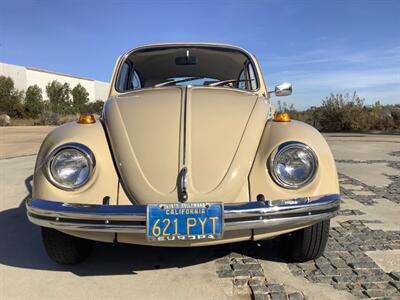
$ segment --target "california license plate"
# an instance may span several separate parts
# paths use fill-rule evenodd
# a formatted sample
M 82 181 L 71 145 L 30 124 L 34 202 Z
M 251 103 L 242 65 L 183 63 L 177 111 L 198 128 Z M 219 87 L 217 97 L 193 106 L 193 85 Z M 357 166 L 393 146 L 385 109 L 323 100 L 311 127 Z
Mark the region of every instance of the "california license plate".
M 147 210 L 147 234 L 148 240 L 159 241 L 186 240 L 217 239 L 222 237 L 223 217 L 222 213 L 223 211 L 222 204 L 218 203 L 178 203 L 174 204 L 149 204 Z

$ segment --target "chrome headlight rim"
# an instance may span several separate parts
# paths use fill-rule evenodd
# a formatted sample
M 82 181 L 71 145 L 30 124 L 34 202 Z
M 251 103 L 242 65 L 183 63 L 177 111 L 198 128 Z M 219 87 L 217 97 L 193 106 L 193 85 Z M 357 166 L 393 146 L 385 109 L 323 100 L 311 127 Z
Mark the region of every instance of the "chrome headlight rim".
M 270 175 L 275 182 L 279 185 L 284 188 L 293 190 L 302 188 L 310 183 L 314 180 L 317 173 L 318 167 L 318 160 L 317 156 L 315 152 L 312 148 L 305 144 L 301 142 L 291 141 L 293 142 L 287 142 L 280 145 L 272 152 L 268 161 L 268 167 Z M 296 184 L 289 184 L 281 179 L 275 172 L 277 161 L 277 159 L 282 152 L 292 149 L 297 149 L 306 150 L 312 156 L 313 160 L 313 167 L 312 174 L 304 181 L 300 183 Z
M 91 178 L 93 174 L 96 164 L 95 156 L 91 150 L 86 146 L 82 144 L 78 143 L 67 143 L 59 146 L 54 149 L 50 153 L 47 157 L 46 162 L 46 167 L 45 174 L 47 179 L 56 187 L 66 191 L 73 191 L 78 189 L 84 186 Z M 73 149 L 78 151 L 82 154 L 88 162 L 89 170 L 87 178 L 78 185 L 72 187 L 63 184 L 57 181 L 52 174 L 51 167 L 54 159 L 60 152 L 69 149 Z

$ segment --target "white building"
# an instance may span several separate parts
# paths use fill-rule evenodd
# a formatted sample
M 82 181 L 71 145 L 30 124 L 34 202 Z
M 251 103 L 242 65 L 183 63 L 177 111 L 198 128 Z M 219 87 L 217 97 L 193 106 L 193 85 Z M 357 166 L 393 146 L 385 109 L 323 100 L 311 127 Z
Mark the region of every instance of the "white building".
M 10 77 L 14 80 L 15 88 L 25 91 L 30 85 L 38 85 L 42 90 L 43 99 L 47 100 L 46 85 L 53 80 L 58 80 L 61 84 L 68 83 L 71 89 L 80 84 L 86 89 L 89 94 L 89 100 L 92 101 L 101 100 L 105 101 L 108 97 L 109 89 L 109 83 L 107 82 L 99 81 L 87 78 L 71 75 L 50 71 L 43 70 L 34 68 L 8 64 L 4 63 L 0 63 L 0 75 Z

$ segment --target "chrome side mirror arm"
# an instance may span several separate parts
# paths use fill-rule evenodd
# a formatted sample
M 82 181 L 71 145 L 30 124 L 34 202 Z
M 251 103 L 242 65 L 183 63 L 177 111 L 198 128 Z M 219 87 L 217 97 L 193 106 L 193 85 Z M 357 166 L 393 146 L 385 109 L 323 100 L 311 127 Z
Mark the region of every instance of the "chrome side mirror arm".
M 292 94 L 292 85 L 289 83 L 282 83 L 276 86 L 275 87 L 274 91 L 272 91 L 268 92 L 268 95 L 270 95 L 273 93 L 275 93 L 276 96 L 288 96 Z

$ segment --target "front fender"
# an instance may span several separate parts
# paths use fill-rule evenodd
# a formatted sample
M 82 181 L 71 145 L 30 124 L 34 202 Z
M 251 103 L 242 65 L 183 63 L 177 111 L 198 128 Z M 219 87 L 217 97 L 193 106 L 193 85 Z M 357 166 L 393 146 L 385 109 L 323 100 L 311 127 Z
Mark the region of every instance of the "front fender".
M 67 123 L 56 128 L 49 133 L 42 144 L 37 157 L 33 181 L 33 188 L 32 197 L 40 199 L 73 203 L 96 204 L 102 204 L 104 197 L 109 197 L 109 204 L 118 204 L 119 182 L 118 177 L 104 130 L 101 121 L 95 123 L 91 124 L 79 124 L 76 122 Z M 73 191 L 65 191 L 56 187 L 48 181 L 45 175 L 46 164 L 48 155 L 52 150 L 61 145 L 70 142 L 85 144 L 94 154 L 96 161 L 96 165 L 91 179 L 82 187 Z
M 310 197 L 331 194 L 339 194 L 339 187 L 337 173 L 334 159 L 329 147 L 324 138 L 315 128 L 305 123 L 294 120 L 290 122 L 280 122 L 270 121 L 266 124 L 249 178 L 251 199 L 256 199 L 257 195 L 262 194 L 267 200 L 290 199 L 301 197 Z M 270 175 L 268 170 L 267 161 L 274 149 L 283 143 L 291 141 L 297 141 L 306 144 L 313 149 L 317 156 L 319 163 L 316 176 L 311 183 L 299 189 L 294 190 L 286 189 L 277 185 Z

